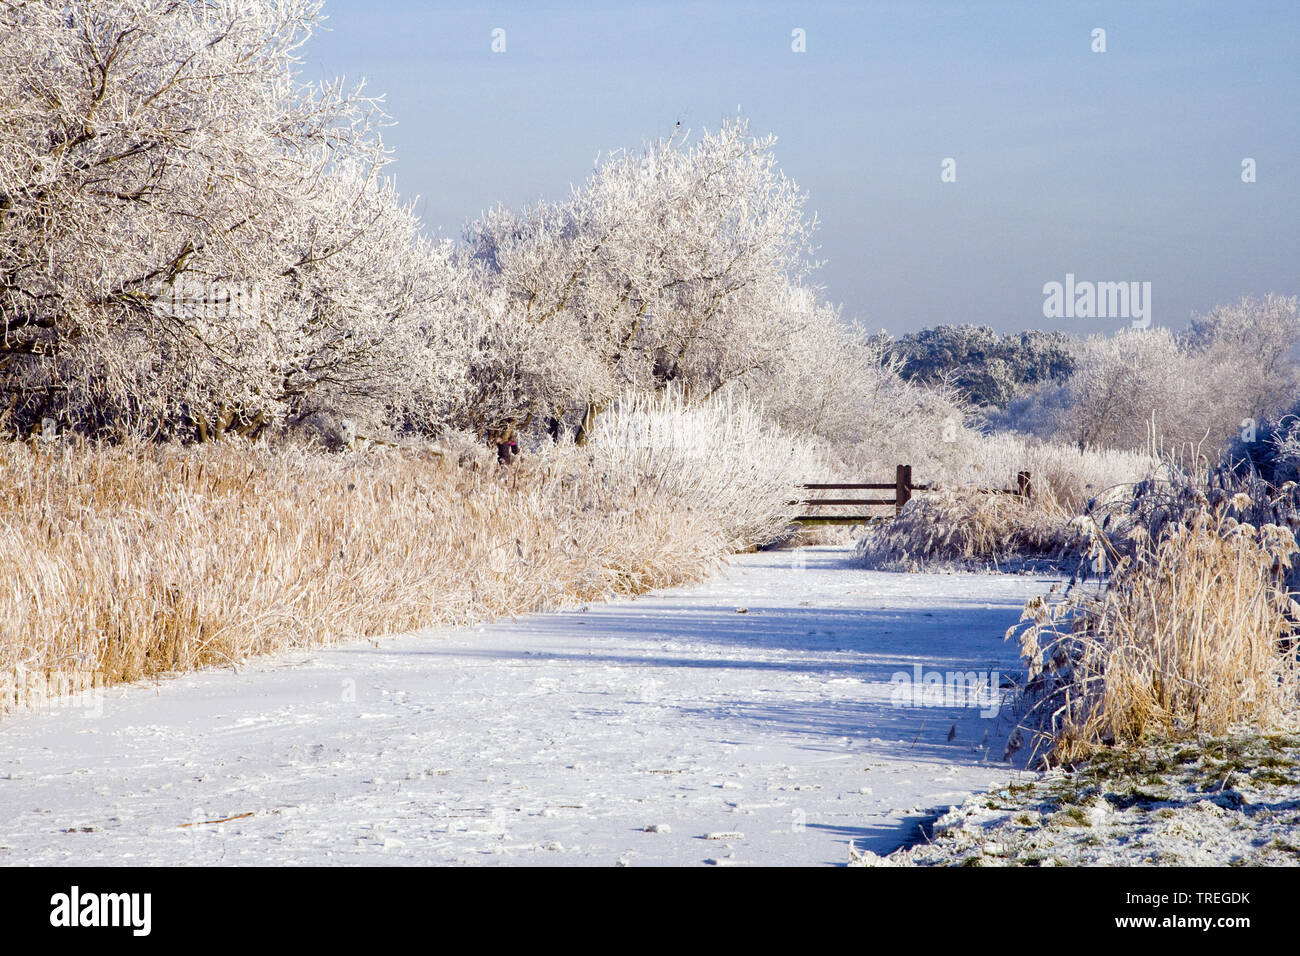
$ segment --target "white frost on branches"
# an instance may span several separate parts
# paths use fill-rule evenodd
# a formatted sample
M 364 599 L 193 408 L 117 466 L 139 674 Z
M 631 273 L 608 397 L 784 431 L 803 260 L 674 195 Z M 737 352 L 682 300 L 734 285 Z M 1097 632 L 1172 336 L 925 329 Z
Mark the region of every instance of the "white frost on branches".
M 389 159 L 377 131 L 383 116 L 376 101 L 336 83 L 315 89 L 296 79 L 297 51 L 320 18 L 317 0 L 46 0 L 0 3 L 0 369 L 11 414 L 28 419 L 55 412 L 79 427 L 210 434 L 278 419 L 311 399 L 406 404 L 416 384 L 426 405 L 439 376 L 411 379 L 412 357 L 438 340 L 422 334 L 421 315 L 456 284 L 446 251 L 421 240 L 417 222 L 379 175 Z M 208 290 L 201 308 L 176 308 L 177 289 Z M 253 310 L 222 306 L 223 296 L 258 305 Z
M 520 213 L 494 208 L 467 229 L 461 257 L 476 290 L 470 305 L 470 340 L 478 355 L 470 361 L 475 388 L 472 425 L 506 435 L 543 415 L 560 420 L 570 414 L 590 426 L 597 411 L 625 391 L 652 393 L 672 385 L 697 400 L 757 370 L 776 365 L 799 334 L 788 307 L 811 263 L 806 260 L 813 223 L 803 215 L 804 197 L 776 166 L 772 138 L 751 138 L 744 120 L 733 120 L 688 146 L 685 133 L 654 142 L 639 152 L 618 151 L 600 162 L 589 180 L 564 201 L 539 204 Z M 499 344 L 495 358 L 483 345 Z

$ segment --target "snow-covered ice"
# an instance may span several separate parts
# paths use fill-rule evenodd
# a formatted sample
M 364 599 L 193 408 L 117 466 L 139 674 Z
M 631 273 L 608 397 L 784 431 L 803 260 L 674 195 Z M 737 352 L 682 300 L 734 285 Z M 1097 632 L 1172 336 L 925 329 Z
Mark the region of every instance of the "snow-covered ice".
M 894 706 L 891 675 L 912 670 L 1017 673 L 1016 646 L 1002 639 L 1027 598 L 1047 590 L 1049 578 L 1011 575 L 882 573 L 854 568 L 848 548 L 743 555 L 707 583 L 587 608 L 258 659 L 239 670 L 211 671 L 108 691 L 100 714 L 74 708 L 12 716 L 0 724 L 0 864 L 591 864 L 843 864 L 850 843 L 883 855 L 913 836 L 920 819 L 977 791 L 1003 786 L 1021 771 L 1001 760 L 1010 717 L 987 718 L 973 706 Z

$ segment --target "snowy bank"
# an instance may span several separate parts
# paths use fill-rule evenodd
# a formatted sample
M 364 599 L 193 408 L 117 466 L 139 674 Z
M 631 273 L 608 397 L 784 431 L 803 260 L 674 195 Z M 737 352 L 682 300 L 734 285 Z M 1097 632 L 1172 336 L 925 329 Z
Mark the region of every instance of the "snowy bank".
M 930 828 L 927 841 L 884 857 L 871 852 L 853 852 L 853 866 L 945 865 L 950 866 L 1142 866 L 1300 865 L 1300 736 L 1255 734 L 1147 746 L 1134 752 L 1114 751 L 1097 755 L 1086 767 L 969 798 L 940 817 Z

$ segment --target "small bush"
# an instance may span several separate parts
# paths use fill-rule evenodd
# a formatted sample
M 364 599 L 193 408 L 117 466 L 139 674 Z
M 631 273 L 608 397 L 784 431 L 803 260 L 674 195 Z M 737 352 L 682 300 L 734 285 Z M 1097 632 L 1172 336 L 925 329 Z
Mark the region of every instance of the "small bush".
M 1272 523 L 1260 527 L 1235 520 L 1228 511 L 1250 505 L 1243 498 L 1213 507 L 1206 501 L 1151 539 L 1140 524 L 1129 527 L 1129 553 L 1106 549 L 1118 559 L 1107 587 L 1100 591 L 1075 585 L 1060 601 L 1034 600 L 1026 607 L 1025 618 L 1032 622 L 1020 634 L 1022 654 L 1030 663 L 1030 684 L 1051 762 L 1073 762 L 1102 745 L 1137 743 L 1149 735 L 1169 737 L 1195 733 L 1222 733 L 1239 724 L 1270 727 L 1292 724 L 1300 701 L 1300 675 L 1289 617 L 1295 609 L 1284 580 L 1298 546 L 1290 529 Z M 1089 519 L 1081 519 L 1102 549 L 1107 543 Z
M 1252 437 L 1246 429 L 1225 451 L 1226 462 L 1237 475 L 1247 476 L 1253 473 L 1263 480 L 1276 486 L 1300 480 L 1300 406 L 1293 406 L 1285 412 L 1268 418 L 1258 425 Z

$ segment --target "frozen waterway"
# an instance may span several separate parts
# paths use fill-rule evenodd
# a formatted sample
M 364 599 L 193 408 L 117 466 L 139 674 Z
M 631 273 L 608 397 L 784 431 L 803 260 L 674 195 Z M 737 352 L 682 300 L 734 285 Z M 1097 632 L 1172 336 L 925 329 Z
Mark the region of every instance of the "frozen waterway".
M 246 666 L 108 691 L 100 713 L 76 708 L 12 717 L 0 724 L 0 864 L 702 864 L 839 864 L 848 860 L 848 841 L 884 854 L 912 835 L 925 812 L 1010 780 L 1014 767 L 1001 761 L 1009 719 L 985 717 L 973 706 L 895 706 L 897 672 L 1017 672 L 1016 648 L 1002 639 L 1027 598 L 1048 588 L 1046 577 L 889 573 L 855 569 L 846 548 L 741 555 L 725 573 L 702 585 L 566 612 L 265 658 Z

